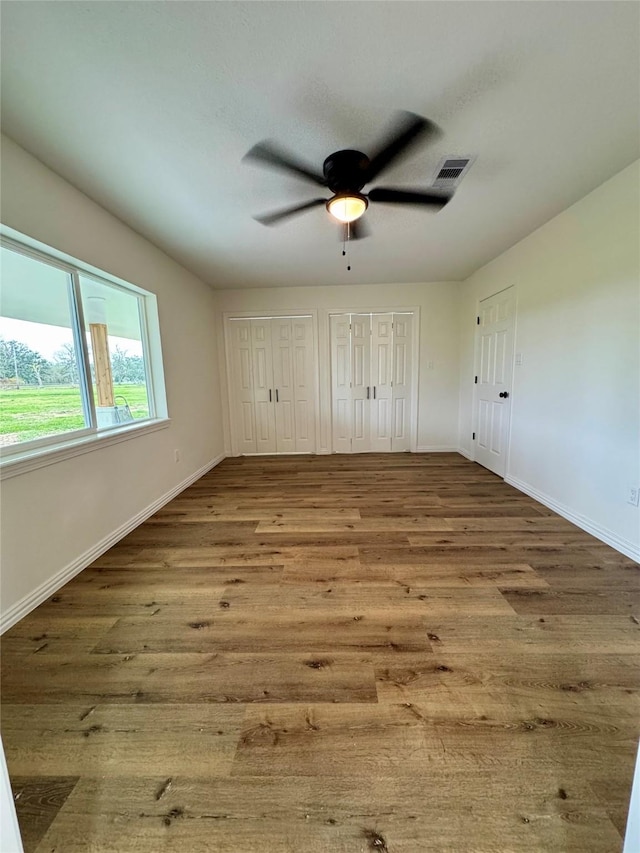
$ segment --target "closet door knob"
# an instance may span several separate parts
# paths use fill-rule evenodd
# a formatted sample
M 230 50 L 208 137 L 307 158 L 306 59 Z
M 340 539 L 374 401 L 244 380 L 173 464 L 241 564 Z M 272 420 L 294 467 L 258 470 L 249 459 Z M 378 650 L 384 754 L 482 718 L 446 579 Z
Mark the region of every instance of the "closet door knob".
M 269 389 L 269 402 L 272 402 L 272 391 L 273 390 Z
M 279 398 L 278 389 L 276 389 L 276 403 L 280 402 L 279 401 Z
M 509 392 L 505 391 L 499 393 L 499 397 L 505 399 L 509 397 Z

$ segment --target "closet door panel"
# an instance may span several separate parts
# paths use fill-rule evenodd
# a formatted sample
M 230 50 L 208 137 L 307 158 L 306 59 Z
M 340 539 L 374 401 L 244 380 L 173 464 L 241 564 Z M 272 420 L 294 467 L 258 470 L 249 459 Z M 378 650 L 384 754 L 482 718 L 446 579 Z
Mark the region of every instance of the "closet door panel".
M 316 448 L 315 428 L 316 418 L 315 346 L 312 317 L 292 318 L 291 324 L 292 336 L 292 368 L 295 434 L 295 451 L 300 452 L 315 452 Z
M 331 315 L 330 320 L 331 365 L 332 411 L 332 450 L 336 452 L 351 453 L 352 414 L 351 389 L 351 346 L 350 319 L 348 315 Z
M 253 376 L 251 338 L 251 321 L 230 321 L 228 328 L 230 339 L 231 372 L 230 383 L 230 393 L 234 431 L 235 451 L 241 453 L 256 453 L 255 408 L 253 390 Z
M 393 316 L 389 314 L 372 315 L 371 352 L 371 397 L 370 401 L 371 427 L 370 449 L 374 452 L 389 452 L 391 448 L 392 398 L 393 327 Z
M 253 369 L 253 392 L 255 404 L 256 436 L 256 451 L 260 453 L 272 453 L 276 451 L 275 417 L 273 400 L 274 394 L 272 359 L 271 321 L 267 319 L 251 320 L 252 365 Z
M 286 318 L 271 319 L 271 331 L 273 366 L 273 398 L 276 438 L 276 452 L 291 452 L 295 450 L 295 431 L 292 350 L 292 324 L 290 319 Z
M 343 452 L 398 452 L 411 450 L 416 406 L 412 396 L 413 369 L 412 356 L 414 315 L 410 313 L 400 314 L 375 314 L 333 315 L 331 322 L 333 451 Z
M 371 349 L 371 315 L 355 315 L 351 315 L 351 390 L 353 421 L 351 453 L 370 451 L 370 404 L 372 392 L 370 375 Z

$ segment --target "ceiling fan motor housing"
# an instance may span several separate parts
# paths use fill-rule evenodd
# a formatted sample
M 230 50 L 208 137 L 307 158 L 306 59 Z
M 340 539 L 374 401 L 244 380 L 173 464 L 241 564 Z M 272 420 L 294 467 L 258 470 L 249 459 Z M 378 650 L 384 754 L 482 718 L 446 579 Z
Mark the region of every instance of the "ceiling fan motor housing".
M 327 157 L 323 165 L 323 172 L 329 189 L 335 193 L 358 193 L 367 181 L 367 171 L 370 160 L 363 152 L 348 149 L 335 152 Z

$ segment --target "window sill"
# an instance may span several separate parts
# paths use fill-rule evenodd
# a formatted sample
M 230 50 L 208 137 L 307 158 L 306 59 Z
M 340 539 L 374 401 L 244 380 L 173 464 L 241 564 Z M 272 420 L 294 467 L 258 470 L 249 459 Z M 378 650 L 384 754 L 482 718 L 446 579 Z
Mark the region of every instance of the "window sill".
M 108 432 L 60 442 L 44 449 L 26 450 L 22 453 L 0 458 L 0 480 L 4 480 L 84 454 L 167 428 L 172 421 L 168 418 L 158 418 L 138 425 L 132 424 L 108 430 Z

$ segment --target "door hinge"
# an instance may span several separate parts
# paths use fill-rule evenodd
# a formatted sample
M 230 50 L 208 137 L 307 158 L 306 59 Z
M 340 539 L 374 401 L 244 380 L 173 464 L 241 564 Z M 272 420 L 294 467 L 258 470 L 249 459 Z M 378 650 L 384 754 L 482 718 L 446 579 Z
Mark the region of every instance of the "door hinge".
M 472 440 L 475 440 L 476 437 L 476 433 L 474 431 L 472 434 Z
M 476 375 L 474 379 L 474 384 L 477 384 L 478 380 L 478 376 Z
M 481 317 L 477 316 L 477 325 L 480 325 L 480 318 Z

